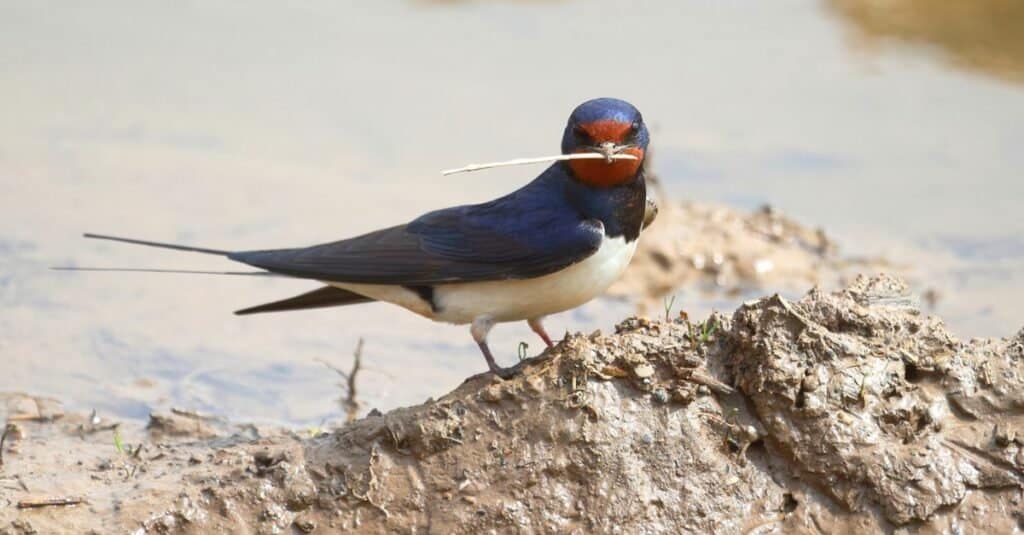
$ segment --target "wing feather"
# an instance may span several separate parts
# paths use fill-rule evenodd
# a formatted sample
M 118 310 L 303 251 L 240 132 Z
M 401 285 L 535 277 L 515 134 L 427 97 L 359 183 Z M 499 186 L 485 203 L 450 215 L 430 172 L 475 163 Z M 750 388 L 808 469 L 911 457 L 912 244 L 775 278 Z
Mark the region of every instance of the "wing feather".
M 303 248 L 239 252 L 230 254 L 229 258 L 273 272 L 331 282 L 418 285 L 537 277 L 560 270 L 594 253 L 603 239 L 603 225 L 598 221 L 584 218 L 569 205 L 560 191 L 551 191 L 559 184 L 538 180 L 509 195 L 488 203 L 450 208 L 429 213 L 408 224 L 392 227 L 349 239 Z

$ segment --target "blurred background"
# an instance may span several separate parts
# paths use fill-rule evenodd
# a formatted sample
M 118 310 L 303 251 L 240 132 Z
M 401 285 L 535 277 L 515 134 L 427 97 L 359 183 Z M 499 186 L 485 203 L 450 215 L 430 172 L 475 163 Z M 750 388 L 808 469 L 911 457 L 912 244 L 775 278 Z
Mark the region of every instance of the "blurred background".
M 941 294 L 934 309 L 961 337 L 1010 335 L 1021 327 L 1024 296 L 1024 179 L 1024 3 L 1014 0 L 840 0 L 427 2 L 307 2 L 284 9 L 278 2 L 6 2 L 0 6 L 0 387 L 56 396 L 72 408 L 97 410 L 123 418 L 144 418 L 153 408 L 175 406 L 246 420 L 312 425 L 339 418 L 337 376 L 316 359 L 347 369 L 358 338 L 366 338 L 360 388 L 364 411 L 422 402 L 487 369 L 465 327 L 439 325 L 385 304 L 238 318 L 230 311 L 313 288 L 310 282 L 205 276 L 53 272 L 53 265 L 234 269 L 229 262 L 210 257 L 83 240 L 80 233 L 90 231 L 232 249 L 293 246 L 333 240 L 408 220 L 432 208 L 488 200 L 524 184 L 543 169 L 522 167 L 443 177 L 437 171 L 467 163 L 555 153 L 568 112 L 586 98 L 615 95 L 639 106 L 652 128 L 656 170 L 669 197 L 754 209 L 765 203 L 807 225 L 824 228 L 850 255 L 877 256 L 924 271 L 916 291 Z M 636 309 L 628 299 L 602 299 L 548 320 L 551 332 L 605 330 Z M 495 328 L 491 342 L 501 362 L 512 363 L 521 339 L 540 349 L 524 323 Z M 731 310 L 743 296 L 711 296 L 682 289 L 674 306 L 691 311 Z

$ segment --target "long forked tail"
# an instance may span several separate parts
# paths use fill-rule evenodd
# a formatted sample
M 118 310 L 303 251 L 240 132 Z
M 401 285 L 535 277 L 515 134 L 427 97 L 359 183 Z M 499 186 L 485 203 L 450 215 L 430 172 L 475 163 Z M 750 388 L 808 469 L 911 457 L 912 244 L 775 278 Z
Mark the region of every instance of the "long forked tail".
M 374 299 L 346 290 L 331 286 L 326 286 L 289 298 L 246 308 L 235 312 L 239 315 L 339 306 L 372 302 Z M 271 276 L 288 277 L 292 276 L 266 271 L 226 271 L 180 270 L 145 268 L 60 267 L 54 267 L 55 270 L 74 271 L 170 273 L 226 275 Z M 88 238 L 106 240 L 175 250 L 201 253 L 227 257 L 234 252 L 229 251 L 120 237 L 114 236 L 86 233 L 84 237 Z
M 62 271 L 120 272 L 170 273 L 183 274 L 230 275 L 265 276 L 288 276 L 266 271 L 219 271 L 197 270 L 183 270 L 148 268 L 117 268 L 60 266 L 51 269 Z M 189 246 L 183 245 L 90 233 L 84 233 L 83 237 L 93 239 L 105 240 L 175 250 L 201 253 L 227 257 L 232 251 Z
M 146 273 L 185 274 L 218 275 L 235 275 L 258 276 L 275 276 L 293 278 L 286 275 L 264 271 L 228 271 L 194 270 L 164 269 L 158 268 L 117 268 L 95 267 L 56 266 L 49 269 L 60 271 L 93 272 L 123 272 Z
M 229 251 L 215 249 L 196 247 L 167 243 L 142 240 L 90 233 L 86 233 L 82 236 L 87 238 L 114 241 L 139 245 L 176 250 L 193 252 L 223 256 L 227 256 L 233 252 Z
M 318 289 L 293 297 L 259 305 L 236 311 L 235 315 L 246 315 L 258 313 L 286 311 L 339 306 L 372 302 L 372 299 L 350 291 L 331 286 L 324 286 Z

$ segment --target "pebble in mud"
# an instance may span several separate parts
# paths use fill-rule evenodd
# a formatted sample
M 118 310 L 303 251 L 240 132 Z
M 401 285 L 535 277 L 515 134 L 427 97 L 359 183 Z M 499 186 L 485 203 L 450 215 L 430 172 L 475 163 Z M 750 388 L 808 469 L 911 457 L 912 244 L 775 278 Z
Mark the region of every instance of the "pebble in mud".
M 1016 440 L 1016 430 L 1005 425 L 995 424 L 993 432 L 995 444 L 1002 448 L 1006 448 Z
M 302 533 L 311 533 L 315 531 L 317 527 L 316 523 L 310 520 L 298 518 L 293 521 L 294 526 Z

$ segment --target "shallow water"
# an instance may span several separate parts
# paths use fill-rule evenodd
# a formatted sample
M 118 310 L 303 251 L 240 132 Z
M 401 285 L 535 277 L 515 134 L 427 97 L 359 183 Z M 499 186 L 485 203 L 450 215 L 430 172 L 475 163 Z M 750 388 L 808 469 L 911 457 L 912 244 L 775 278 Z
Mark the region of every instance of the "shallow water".
M 896 262 L 924 266 L 942 297 L 937 310 L 962 337 L 1009 335 L 1022 326 L 1019 303 L 1024 301 L 1024 221 L 1018 210 L 1023 196 L 1024 89 L 1013 77 L 967 66 L 938 42 L 900 36 L 897 28 L 866 48 L 863 25 L 837 2 L 623 2 L 313 3 L 286 11 L 269 2 L 211 6 L 196 2 L 140 7 L 134 2 L 52 8 L 40 3 L 6 4 L 0 17 L 0 248 L 0 390 L 27 390 L 121 417 L 144 417 L 152 407 L 183 406 L 237 418 L 311 424 L 339 416 L 337 377 L 315 359 L 347 367 L 358 337 L 367 339 L 360 397 L 371 407 L 386 409 L 442 394 L 485 366 L 465 328 L 438 325 L 386 305 L 237 318 L 229 311 L 311 288 L 299 281 L 164 275 L 51 272 L 51 264 L 232 269 L 218 258 L 81 240 L 80 232 L 91 231 L 238 249 L 308 244 L 353 235 L 439 207 L 493 198 L 529 180 L 540 168 L 517 168 L 443 177 L 437 171 L 465 163 L 553 153 L 568 111 L 585 98 L 614 94 L 636 103 L 652 126 L 657 168 L 674 196 L 753 207 L 768 202 L 794 218 L 829 229 L 850 254 L 885 254 Z M 631 309 L 627 303 L 602 300 L 549 319 L 550 331 L 607 329 Z M 514 361 L 519 339 L 540 347 L 524 324 L 497 327 L 492 344 L 504 362 Z M 697 308 L 709 306 L 686 293 L 677 304 Z

